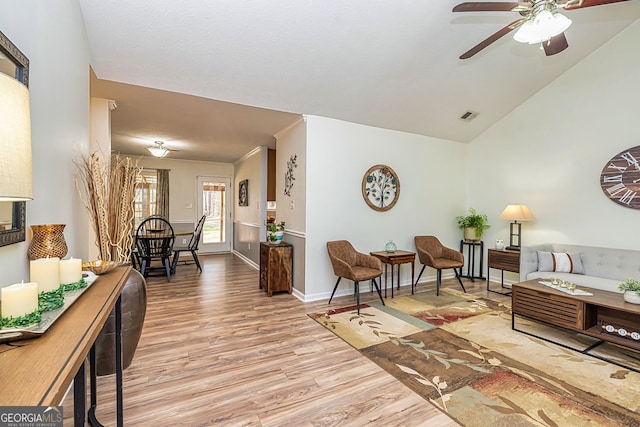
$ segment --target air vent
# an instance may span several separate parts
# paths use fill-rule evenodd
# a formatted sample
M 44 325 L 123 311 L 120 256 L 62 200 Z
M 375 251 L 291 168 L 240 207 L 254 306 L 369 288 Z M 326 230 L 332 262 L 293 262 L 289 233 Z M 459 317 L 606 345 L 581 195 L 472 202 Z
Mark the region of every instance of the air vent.
M 464 114 L 459 117 L 459 119 L 464 121 L 469 122 L 475 118 L 479 115 L 479 113 L 471 111 L 466 111 Z

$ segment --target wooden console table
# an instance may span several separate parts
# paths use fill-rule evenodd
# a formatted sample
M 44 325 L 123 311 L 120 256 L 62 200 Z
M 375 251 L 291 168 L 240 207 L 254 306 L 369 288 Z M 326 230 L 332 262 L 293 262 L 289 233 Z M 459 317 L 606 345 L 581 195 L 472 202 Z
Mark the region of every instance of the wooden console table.
M 385 266 L 385 299 L 387 296 L 387 266 L 391 264 L 391 287 L 392 299 L 394 296 L 394 266 L 397 266 L 397 283 L 398 291 L 400 288 L 400 264 L 411 263 L 412 281 L 411 280 L 412 289 L 412 295 L 414 291 L 414 281 L 415 259 L 416 253 L 402 250 L 396 250 L 395 252 L 391 253 L 384 251 L 370 252 L 371 255 L 381 260 L 381 261 Z
M 597 358 L 637 372 L 639 369 L 590 353 L 594 348 L 608 341 L 640 352 L 640 305 L 631 304 L 624 301 L 622 294 L 618 293 L 589 288 L 582 288 L 593 296 L 568 294 L 538 283 L 538 279 L 512 284 L 512 329 Z M 598 341 L 584 349 L 577 349 L 541 336 L 516 328 L 516 315 L 542 322 L 549 325 L 566 329 L 596 338 Z
M 94 343 L 112 310 L 116 309 L 116 328 L 120 323 L 120 295 L 131 270 L 131 266 L 121 266 L 98 278 L 62 316 L 39 338 L 0 344 L 0 403 L 4 406 L 60 406 L 70 384 L 74 380 L 74 426 L 84 426 L 87 415 L 94 426 L 97 421 L 94 414 L 96 402 L 95 383 L 91 384 L 91 407 L 88 414 L 85 408 L 86 391 L 85 376 L 85 360 L 92 349 Z M 116 332 L 116 353 L 121 356 L 116 360 L 118 425 L 122 427 L 122 381 L 121 342 Z M 95 366 L 91 365 L 92 374 L 95 374 Z

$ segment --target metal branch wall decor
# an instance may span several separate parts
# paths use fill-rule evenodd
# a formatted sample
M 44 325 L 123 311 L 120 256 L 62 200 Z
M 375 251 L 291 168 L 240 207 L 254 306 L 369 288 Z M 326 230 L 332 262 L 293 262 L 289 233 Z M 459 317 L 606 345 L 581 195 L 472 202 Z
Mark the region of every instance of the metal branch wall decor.
M 365 174 L 362 181 L 362 194 L 365 201 L 371 208 L 377 211 L 386 211 L 392 208 L 396 203 L 399 197 L 400 191 L 400 182 L 397 174 L 391 167 L 384 165 L 374 165 Z
M 293 173 L 293 169 L 297 167 L 297 154 L 292 155 L 287 163 L 287 171 L 285 174 L 285 185 L 284 194 L 291 197 L 291 190 L 294 184 L 295 178 Z

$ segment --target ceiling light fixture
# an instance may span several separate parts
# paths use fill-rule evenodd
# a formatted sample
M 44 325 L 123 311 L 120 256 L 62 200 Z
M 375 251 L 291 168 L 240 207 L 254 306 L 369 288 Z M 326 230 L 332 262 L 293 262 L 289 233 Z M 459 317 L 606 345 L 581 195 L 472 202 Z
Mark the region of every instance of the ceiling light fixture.
M 524 23 L 513 36 L 514 40 L 522 43 L 535 44 L 544 42 L 564 32 L 571 25 L 572 21 L 559 13 L 553 13 L 547 10 L 541 10 L 535 17 L 535 18 Z
M 163 146 L 163 142 L 159 141 L 155 141 L 155 145 L 147 148 L 151 154 L 155 157 L 161 158 L 166 156 L 168 153 L 170 151 Z

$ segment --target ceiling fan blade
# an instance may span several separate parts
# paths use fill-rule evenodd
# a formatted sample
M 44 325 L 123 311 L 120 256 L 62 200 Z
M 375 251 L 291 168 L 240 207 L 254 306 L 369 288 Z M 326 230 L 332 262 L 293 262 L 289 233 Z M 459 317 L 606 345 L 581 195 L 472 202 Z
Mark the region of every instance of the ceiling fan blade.
M 462 59 L 467 59 L 473 56 L 491 44 L 510 32 L 522 25 L 527 19 L 525 18 L 521 18 L 504 27 L 500 30 L 478 44 L 468 51 L 463 54 L 458 58 Z
M 453 9 L 453 12 L 470 12 L 493 11 L 516 11 L 521 7 L 525 7 L 527 9 L 531 8 L 531 3 L 509 2 L 465 2 L 455 6 Z
M 564 50 L 568 47 L 568 43 L 564 33 L 558 35 L 553 37 L 547 41 L 542 43 L 546 56 L 554 55 Z
M 577 0 L 570 0 L 564 5 L 560 5 L 566 10 L 570 10 L 583 8 L 596 6 L 628 1 L 630 0 L 581 0 L 583 1 Z

